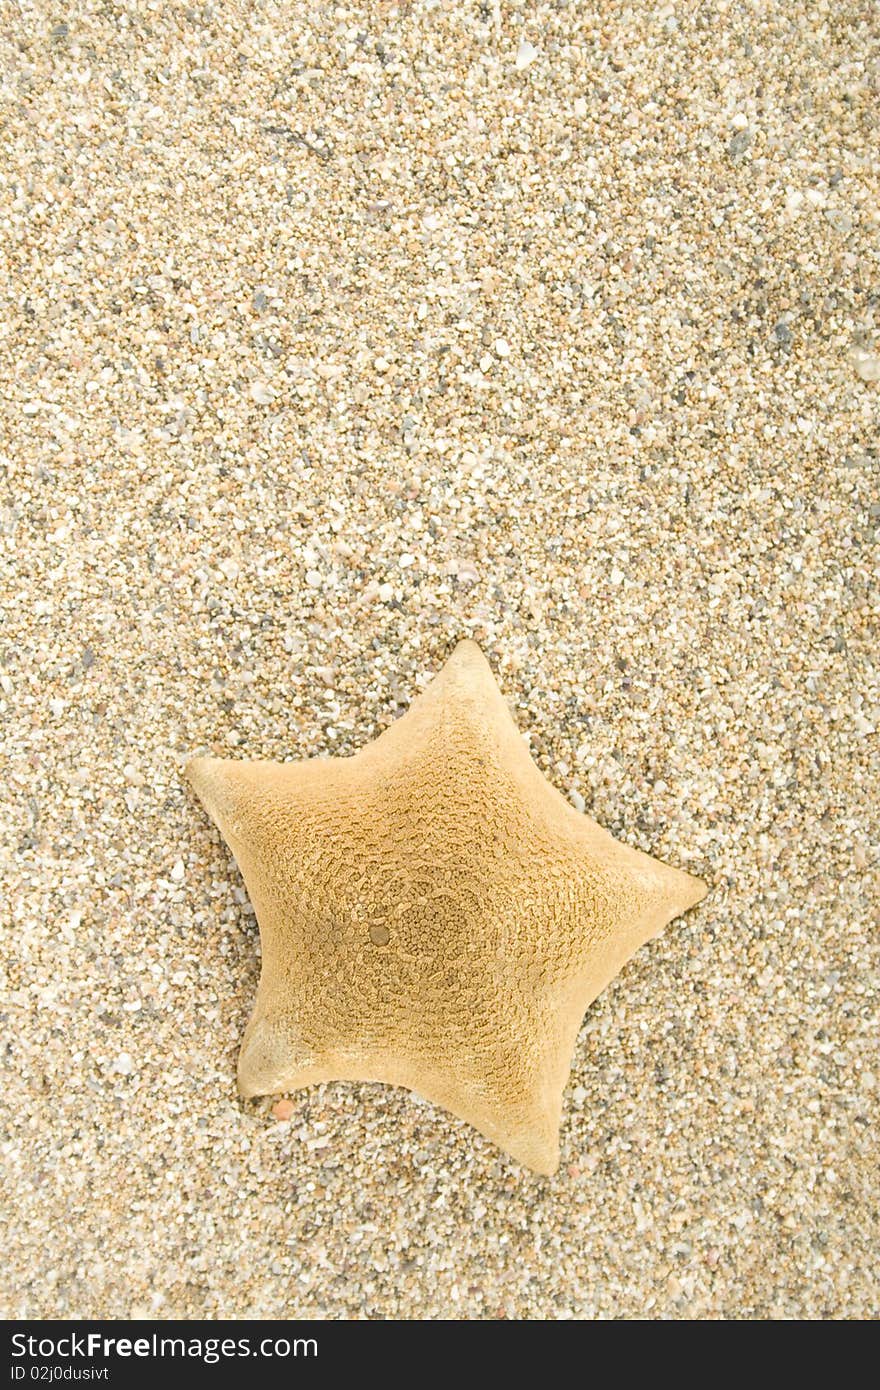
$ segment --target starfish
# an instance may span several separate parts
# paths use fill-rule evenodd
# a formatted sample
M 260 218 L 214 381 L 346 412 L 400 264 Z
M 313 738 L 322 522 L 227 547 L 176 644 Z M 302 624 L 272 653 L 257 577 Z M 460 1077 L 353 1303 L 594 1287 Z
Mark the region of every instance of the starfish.
M 464 640 L 406 713 L 354 756 L 285 763 L 195 757 L 186 773 L 236 858 L 259 922 L 263 964 L 255 1005 L 243 1039 L 238 1066 L 239 1091 L 246 1097 L 284 1092 L 330 1080 L 378 1081 L 409 1088 L 469 1123 L 514 1158 L 543 1175 L 556 1171 L 563 1093 L 583 1012 L 639 947 L 706 894 L 705 883 L 616 840 L 551 786 L 533 762 L 486 660 L 475 642 Z

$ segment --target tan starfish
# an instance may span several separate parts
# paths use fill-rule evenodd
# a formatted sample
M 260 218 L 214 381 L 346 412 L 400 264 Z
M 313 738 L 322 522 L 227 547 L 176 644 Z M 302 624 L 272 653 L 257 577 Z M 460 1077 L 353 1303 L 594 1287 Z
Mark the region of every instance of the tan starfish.
M 482 652 L 465 640 L 407 713 L 355 756 L 284 763 L 195 758 L 186 773 L 236 856 L 260 925 L 263 973 L 239 1057 L 239 1087 L 244 1096 L 274 1094 L 334 1079 L 379 1081 L 411 1088 L 474 1126 L 512 1156 L 542 1174 L 556 1171 L 563 1090 L 583 1012 L 637 948 L 706 894 L 703 882 L 621 843 L 566 801 L 535 767 Z

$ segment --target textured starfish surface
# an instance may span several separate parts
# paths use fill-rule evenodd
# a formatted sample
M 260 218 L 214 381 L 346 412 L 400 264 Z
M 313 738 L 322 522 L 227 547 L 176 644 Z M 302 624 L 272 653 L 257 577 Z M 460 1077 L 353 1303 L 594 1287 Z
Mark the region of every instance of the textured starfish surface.
M 195 758 L 186 772 L 238 861 L 259 922 L 263 973 L 239 1058 L 239 1088 L 245 1096 L 278 1093 L 333 1079 L 378 1081 L 410 1088 L 468 1122 L 519 1161 L 544 1174 L 556 1171 L 563 1090 L 583 1012 L 635 951 L 707 892 L 703 882 L 619 842 L 567 802 L 535 767 L 481 650 L 465 640 L 404 716 L 354 756 L 288 763 Z

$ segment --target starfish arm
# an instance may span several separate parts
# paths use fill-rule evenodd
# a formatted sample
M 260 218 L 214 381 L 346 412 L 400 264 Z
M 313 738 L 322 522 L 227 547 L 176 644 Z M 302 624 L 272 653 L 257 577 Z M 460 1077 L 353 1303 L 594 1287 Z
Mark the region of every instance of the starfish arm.
M 244 800 L 253 782 L 252 776 L 246 773 L 245 769 L 264 766 L 264 764 L 211 757 L 196 757 L 187 762 L 184 772 L 206 810 L 229 844 L 231 836 L 237 836 L 243 829 L 242 816 Z
M 485 657 L 475 642 L 467 639 L 458 643 L 450 658 L 430 683 L 413 701 L 408 710 L 358 755 L 378 764 L 396 762 L 405 767 L 427 747 L 442 739 L 453 752 L 467 752 L 472 759 L 486 758 L 496 769 L 503 767 L 506 773 L 522 780 L 522 786 L 534 789 L 533 779 L 544 784 L 544 779 L 532 761 L 528 749 Z
M 584 919 L 590 922 L 591 996 L 584 1002 L 587 1006 L 640 947 L 655 937 L 673 920 L 701 901 L 709 890 L 703 881 L 617 840 L 585 816 L 580 816 L 579 837 L 581 841 L 581 872 L 577 879 L 579 909 Z M 597 896 L 597 865 L 601 865 L 601 893 Z

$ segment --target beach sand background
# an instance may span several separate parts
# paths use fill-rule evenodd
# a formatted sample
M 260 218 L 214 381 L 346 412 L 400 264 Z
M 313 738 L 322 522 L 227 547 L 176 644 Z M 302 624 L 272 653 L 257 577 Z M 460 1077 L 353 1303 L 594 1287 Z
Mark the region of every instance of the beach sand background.
M 0 326 L 2 843 L 5 997 L 3 1313 L 47 1317 L 848 1317 L 877 1313 L 878 592 L 878 17 L 868 0 L 641 5 L 553 3 L 16 5 L 0 7 L 0 247 L 9 295 Z M 534 1178 L 448 1115 L 389 1087 L 337 1084 L 294 1095 L 290 1107 L 236 1098 L 234 1061 L 259 972 L 256 924 L 232 860 L 180 774 L 192 751 L 280 759 L 352 752 L 399 714 L 464 634 L 481 642 L 549 780 L 623 840 L 707 878 L 712 893 L 631 962 L 585 1018 L 566 1095 L 559 1174 Z

